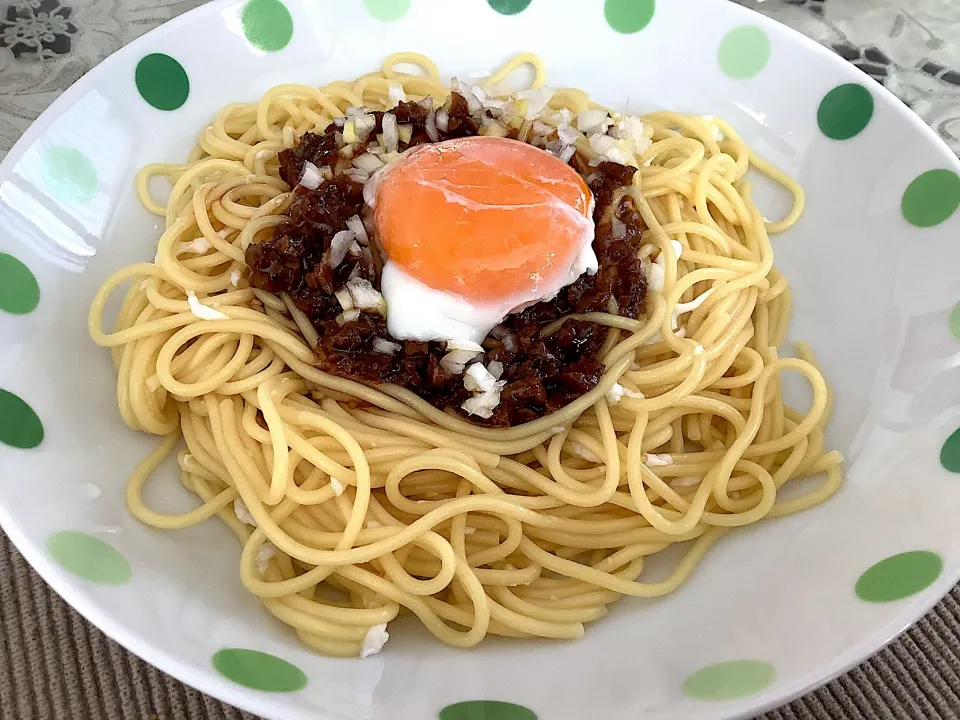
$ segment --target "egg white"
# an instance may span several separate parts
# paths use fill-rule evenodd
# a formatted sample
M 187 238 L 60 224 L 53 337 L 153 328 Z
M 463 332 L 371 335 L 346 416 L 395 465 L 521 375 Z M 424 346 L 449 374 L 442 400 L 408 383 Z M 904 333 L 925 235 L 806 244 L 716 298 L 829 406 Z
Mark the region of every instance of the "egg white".
M 491 302 L 473 303 L 457 295 L 430 287 L 412 276 L 397 264 L 387 260 L 382 273 L 381 290 L 387 305 L 387 322 L 390 335 L 398 340 L 481 342 L 508 314 L 520 311 L 537 302 L 553 299 L 561 289 L 574 282 L 584 274 L 593 275 L 598 271 L 598 260 L 592 246 L 595 230 L 593 221 L 585 217 L 584 229 L 578 253 L 567 270 L 522 296 L 506 297 Z

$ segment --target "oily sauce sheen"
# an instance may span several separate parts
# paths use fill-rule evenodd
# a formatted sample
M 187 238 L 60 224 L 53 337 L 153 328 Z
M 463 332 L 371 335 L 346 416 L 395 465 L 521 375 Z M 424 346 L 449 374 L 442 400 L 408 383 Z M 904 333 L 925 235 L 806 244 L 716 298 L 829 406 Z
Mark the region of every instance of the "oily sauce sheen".
M 328 373 L 373 385 L 388 383 L 404 386 L 440 409 L 457 408 L 471 395 L 463 386 L 463 375 L 448 373 L 439 362 L 447 351 L 441 342 L 399 341 L 400 348 L 393 356 L 373 350 L 375 338 L 391 339 L 385 318 L 370 311 L 341 326 L 335 318 L 343 311 L 334 294 L 351 277 L 367 278 L 378 290 L 382 262 L 375 239 L 356 257 L 349 256 L 334 269 L 329 262 L 330 240 L 354 215 L 366 216 L 362 184 L 344 174 L 351 161 L 339 158 L 335 125 L 331 124 L 323 134 L 306 133 L 297 147 L 280 152 L 281 177 L 296 189 L 288 213 L 289 220 L 276 227 L 272 240 L 251 245 L 246 252 L 252 286 L 274 293 L 286 292 L 313 323 L 321 339 L 316 349 L 317 366 Z M 600 265 L 595 276 L 583 276 L 550 300 L 537 303 L 520 313 L 509 315 L 482 343 L 486 353 L 477 358 L 485 364 L 497 360 L 504 364 L 500 402 L 489 419 L 469 418 L 487 426 L 506 427 L 534 420 L 561 408 L 595 387 L 604 371 L 598 356 L 608 329 L 589 321 L 569 320 L 547 338 L 540 333 L 545 326 L 566 315 L 614 311 L 621 316 L 636 318 L 643 310 L 646 282 L 637 253 L 645 226 L 631 198 L 625 196 L 611 209 L 619 188 L 631 185 L 635 169 L 607 161 L 591 168 L 578 153 L 570 162 L 587 180 L 596 202 L 594 250 Z M 480 134 L 463 97 L 454 92 L 448 103 L 449 123 L 440 140 Z M 413 125 L 410 143 L 400 143 L 400 150 L 431 142 L 425 128 L 428 111 L 417 103 L 402 102 L 392 110 L 399 122 Z M 297 185 L 305 163 L 333 168 L 334 179 L 322 182 L 315 191 Z M 371 143 L 382 130 L 383 112 L 376 111 Z

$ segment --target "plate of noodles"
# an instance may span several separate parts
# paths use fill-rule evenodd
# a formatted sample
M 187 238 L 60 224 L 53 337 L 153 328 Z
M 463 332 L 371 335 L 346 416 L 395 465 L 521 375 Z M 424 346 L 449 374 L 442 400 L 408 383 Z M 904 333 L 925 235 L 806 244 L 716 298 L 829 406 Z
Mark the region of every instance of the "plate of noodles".
M 503 720 L 747 717 L 813 688 L 874 652 L 933 605 L 960 576 L 960 358 L 959 164 L 933 132 L 883 88 L 802 36 L 727 2 L 469 0 L 455 4 L 417 0 L 222 0 L 188 13 L 132 43 L 76 83 L 29 129 L 0 167 L 0 523 L 29 561 L 66 600 L 125 647 L 192 686 L 268 718 Z

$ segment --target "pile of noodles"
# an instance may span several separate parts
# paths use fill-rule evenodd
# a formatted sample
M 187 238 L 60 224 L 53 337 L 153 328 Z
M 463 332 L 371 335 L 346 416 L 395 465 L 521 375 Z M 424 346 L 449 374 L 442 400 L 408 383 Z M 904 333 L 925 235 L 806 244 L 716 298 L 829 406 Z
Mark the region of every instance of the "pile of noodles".
M 791 310 L 787 281 L 775 268 L 768 234 L 788 228 L 802 211 L 803 195 L 797 184 L 756 157 L 726 122 L 660 111 L 641 118 L 653 132 L 630 191 L 647 226 L 639 253 L 662 278 L 648 294 L 646 315 L 638 321 L 604 313 L 582 316 L 609 328 L 603 356 L 606 371 L 596 388 L 549 417 L 508 429 L 487 429 L 435 408 L 398 386 L 369 387 L 320 372 L 300 329 L 303 319 L 289 300 L 250 288 L 244 278 L 246 246 L 269 238 L 291 200 L 292 189 L 279 178 L 277 154 L 309 130 L 322 129 L 351 106 L 388 109 L 388 86 L 399 84 L 412 101 L 430 95 L 438 105 L 449 95 L 433 62 L 407 53 L 389 57 L 380 72 L 323 88 L 278 85 L 253 104 L 233 104 L 220 110 L 185 165 L 148 165 L 137 179 L 143 205 L 167 219 L 155 261 L 121 269 L 99 290 L 90 313 L 90 334 L 114 355 L 119 409 L 128 426 L 164 438 L 128 481 L 127 502 L 133 514 L 148 525 L 173 531 L 219 516 L 244 543 L 239 572 L 245 587 L 310 646 L 333 656 L 375 653 L 386 639 L 385 625 L 406 609 L 443 642 L 468 648 L 491 634 L 575 639 L 620 596 L 658 597 L 680 586 L 717 538 L 730 529 L 812 507 L 828 498 L 840 485 L 842 456 L 823 447 L 831 394 L 808 349 L 798 344 L 799 359 L 779 357 Z M 179 515 L 158 514 L 143 503 L 142 490 L 152 472 L 179 446 L 180 483 L 200 500 L 195 510 Z M 794 194 L 795 208 L 782 222 L 766 223 L 752 202 L 745 173 L 752 166 Z M 787 370 L 801 375 L 813 390 L 811 407 L 801 412 L 785 405 L 780 384 Z M 645 580 L 645 560 L 676 543 L 684 544 L 684 555 L 665 580 Z M 545 83 L 541 61 L 521 54 L 485 81 L 493 87 L 524 63 L 534 65 L 534 90 Z M 802 497 L 777 501 L 779 489 L 796 478 L 824 473 L 824 481 Z M 559 90 L 547 110 L 597 108 L 582 91 Z M 112 332 L 103 330 L 103 308 L 114 289 L 130 284 Z M 174 187 L 165 205 L 152 200 L 146 185 L 154 175 L 167 176 Z M 413 61 L 424 75 L 401 74 L 395 66 Z M 587 159 L 594 155 L 585 137 L 577 148 Z

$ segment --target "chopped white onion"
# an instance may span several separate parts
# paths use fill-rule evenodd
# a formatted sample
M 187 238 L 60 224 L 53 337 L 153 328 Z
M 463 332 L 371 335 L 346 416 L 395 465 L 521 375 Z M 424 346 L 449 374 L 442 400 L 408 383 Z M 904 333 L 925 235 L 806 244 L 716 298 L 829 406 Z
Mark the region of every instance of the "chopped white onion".
M 620 402 L 624 396 L 636 399 L 645 399 L 643 394 L 629 389 L 616 382 L 607 393 L 606 398 L 609 404 L 614 405 Z
M 440 361 L 441 367 L 453 374 L 459 374 L 463 373 L 466 364 L 477 356 L 484 352 L 482 346 L 477 343 L 470 341 L 456 341 L 452 340 L 446 342 L 445 348 L 448 352 Z
M 488 364 L 487 368 L 490 373 L 495 379 L 499 380 L 504 372 L 504 366 L 502 362 L 498 361 L 492 361 Z
M 365 634 L 361 650 L 361 658 L 365 658 L 379 653 L 389 639 L 389 634 L 387 631 L 387 623 L 372 626 Z
M 246 504 L 240 499 L 236 499 L 233 504 L 234 506 L 234 511 L 238 519 L 245 524 L 257 527 L 257 524 L 254 518 L 250 512 Z
M 345 222 L 347 229 L 353 233 L 358 242 L 362 245 L 369 245 L 369 237 L 364 224 L 360 217 L 358 215 L 354 215 Z
M 370 177 L 370 174 L 354 168 L 351 168 L 344 172 L 345 176 L 350 178 L 356 182 L 364 185 Z
M 467 102 L 469 114 L 473 115 L 479 113 L 482 108 L 481 100 L 475 92 L 475 90 L 479 90 L 481 94 L 485 97 L 485 93 L 480 88 L 476 88 L 454 77 L 450 87 L 460 94 Z
M 324 179 L 318 167 L 310 161 L 304 163 L 303 171 L 300 179 L 299 184 L 304 187 L 311 190 L 316 190 Z
M 276 558 L 279 550 L 272 542 L 267 541 L 258 549 L 256 558 L 258 573 L 262 576 L 268 568 L 270 560 Z
M 382 120 L 383 136 L 383 144 L 386 149 L 391 152 L 397 150 L 399 142 L 399 131 L 396 116 L 391 113 L 385 113 Z
M 495 408 L 500 404 L 500 392 L 506 381 L 496 381 L 494 385 L 490 390 L 481 392 L 472 396 L 463 403 L 460 407 L 469 414 L 478 416 L 485 419 L 491 417 Z
M 408 145 L 411 142 L 413 133 L 413 124 L 408 123 L 398 125 L 399 141 Z
M 587 110 L 579 113 L 577 117 L 577 129 L 584 132 L 603 132 L 609 124 L 608 112 L 602 110 Z
M 563 148 L 560 153 L 559 157 L 563 162 L 568 163 L 573 157 L 576 153 L 576 145 L 570 145 Z
M 188 305 L 192 314 L 202 320 L 230 320 L 229 316 L 211 307 L 202 304 L 199 300 L 196 294 L 192 291 L 187 291 L 187 297 Z
M 585 446 L 576 442 L 571 442 L 571 450 L 576 456 L 589 462 L 601 463 L 602 459 Z
M 615 149 L 616 139 L 606 135 L 595 134 L 589 137 L 589 146 L 599 155 L 606 155 L 610 150 Z
M 715 140 L 719 142 L 725 139 L 725 137 L 723 133 L 718 126 L 714 124 L 715 118 L 711 115 L 703 115 L 702 117 L 711 127 L 713 134 Z
M 388 83 L 388 96 L 390 103 L 390 107 L 394 107 L 401 102 L 406 102 L 407 98 L 406 94 L 402 86 L 398 83 Z
M 184 249 L 197 255 L 201 255 L 207 252 L 211 248 L 211 243 L 204 237 L 202 236 L 195 239 L 184 247 Z
M 441 367 L 446 371 L 455 375 L 462 374 L 467 363 L 474 359 L 479 354 L 471 350 L 460 349 L 458 350 L 453 350 L 447 353 L 441 358 L 440 363 Z
M 377 337 L 373 339 L 372 347 L 375 352 L 388 355 L 393 355 L 402 348 L 398 343 L 392 342 L 383 338 Z
M 565 145 L 575 145 L 581 135 L 578 131 L 568 126 L 564 126 L 559 128 L 558 129 L 558 136 L 561 143 Z
M 483 347 L 478 343 L 467 340 L 447 340 L 444 348 L 449 351 L 460 350 L 470 351 L 475 354 L 479 354 L 483 352 Z
M 348 290 L 344 287 L 343 287 L 335 291 L 335 296 L 344 311 L 347 311 L 355 309 L 352 298 Z
M 554 91 L 547 88 L 524 90 L 517 93 L 517 97 L 527 101 L 527 110 L 525 116 L 527 120 L 535 120 L 545 108 L 554 95 Z
M 360 310 L 356 309 L 352 309 L 346 311 L 335 318 L 337 323 L 342 326 L 348 322 L 350 322 L 358 320 L 361 314 Z
M 644 134 L 645 126 L 641 118 L 634 116 L 628 116 L 616 124 L 616 131 L 618 137 L 637 141 L 645 139 Z
M 673 464 L 673 459 L 671 455 L 667 454 L 661 454 L 649 453 L 646 454 L 645 463 L 648 467 L 669 466 Z
M 355 241 L 355 236 L 353 232 L 349 230 L 341 230 L 335 234 L 331 240 L 329 260 L 329 263 L 332 268 L 337 268 L 342 263 L 346 256 L 351 244 Z
M 437 116 L 436 111 L 431 109 L 426 119 L 425 130 L 431 142 L 438 142 L 440 138 L 436 120 Z
M 361 310 L 370 309 L 375 310 L 384 315 L 387 307 L 383 297 L 380 292 L 376 290 L 368 280 L 360 278 L 354 278 L 347 282 L 346 287 L 350 294 L 356 308 Z
M 600 157 L 592 161 L 591 164 L 598 164 L 604 160 L 606 160 L 626 165 L 633 163 L 633 156 L 631 151 L 633 141 L 618 140 L 610 136 L 598 134 L 594 134 L 589 137 L 589 143 L 591 147 Z
M 508 127 L 499 122 L 486 118 L 483 123 L 481 130 L 482 135 L 490 137 L 506 137 L 509 133 Z
M 533 122 L 532 127 L 533 131 L 535 135 L 545 136 L 549 136 L 554 132 L 555 128 L 542 122 L 538 121 Z
M 373 131 L 376 125 L 376 119 L 373 114 L 364 112 L 355 116 L 354 120 L 355 132 L 358 137 L 363 138 L 369 135 L 371 131 Z
M 516 352 L 518 348 L 516 334 L 505 325 L 499 325 L 494 327 L 490 334 L 504 345 L 504 349 L 510 352 Z
M 475 363 L 466 370 L 463 382 L 466 389 L 475 394 L 460 406 L 468 413 L 484 418 L 492 417 L 493 409 L 500 403 L 500 392 L 506 382 L 498 379 L 491 371 L 480 363 Z M 502 373 L 502 364 L 497 363 L 500 367 L 495 369 Z
M 463 381 L 466 389 L 472 392 L 486 392 L 490 390 L 495 386 L 497 379 L 482 363 L 475 363 L 466 370 Z
M 370 175 L 379 169 L 384 166 L 384 162 L 374 154 L 369 153 L 365 153 L 358 156 L 353 159 L 353 165 L 358 169 Z
M 617 239 L 621 239 L 626 237 L 626 224 L 617 217 L 613 217 L 611 223 L 611 228 L 612 236 Z
M 447 132 L 449 128 L 449 113 L 443 108 L 439 108 L 436 113 L 436 121 L 437 129 L 441 132 Z
M 367 206 L 372 208 L 375 207 L 376 199 L 376 193 L 378 185 L 386 170 L 386 167 L 385 167 L 372 175 L 364 184 L 363 193 L 364 202 Z
M 664 267 L 662 262 L 652 262 L 646 258 L 641 260 L 641 268 L 647 278 L 647 282 L 650 289 L 656 292 L 662 292 L 664 287 L 665 273 Z

